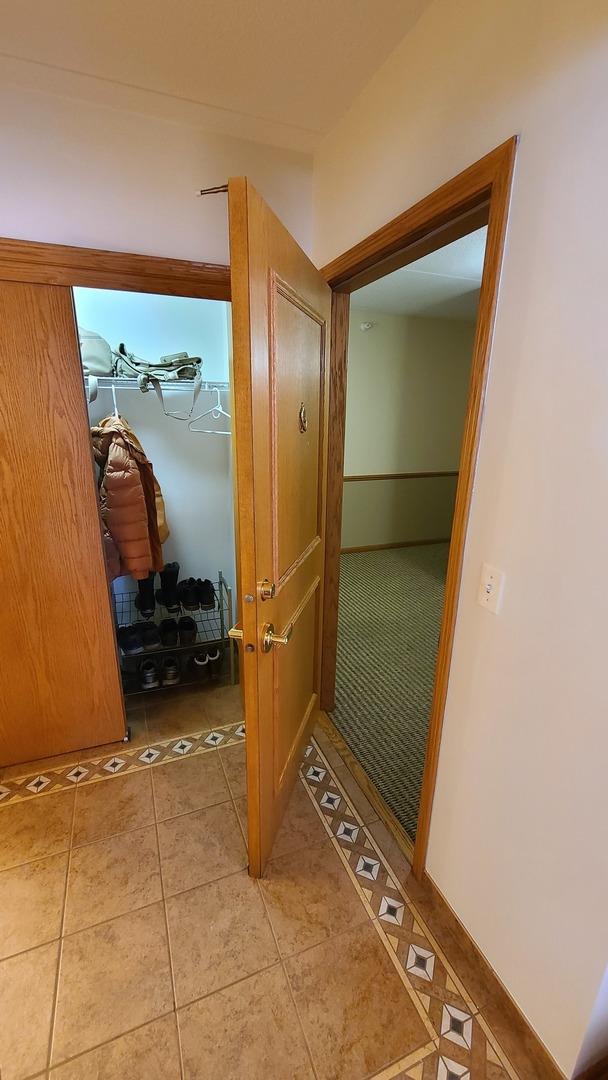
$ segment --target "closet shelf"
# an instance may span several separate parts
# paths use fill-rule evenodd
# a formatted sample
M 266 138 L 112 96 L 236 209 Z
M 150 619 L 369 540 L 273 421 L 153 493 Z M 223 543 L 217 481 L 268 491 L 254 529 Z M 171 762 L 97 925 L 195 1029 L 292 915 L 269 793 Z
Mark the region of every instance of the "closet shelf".
M 108 389 L 113 387 L 117 389 L 131 389 L 140 390 L 139 382 L 136 378 L 113 377 L 98 377 L 97 382 L 99 389 Z M 163 393 L 167 391 L 184 391 L 193 392 L 194 380 L 183 380 L 160 381 Z M 231 385 L 227 382 L 203 381 L 201 385 L 201 390 L 208 390 L 217 389 L 221 391 L 229 391 Z M 84 377 L 85 386 L 88 386 L 88 376 Z M 146 392 L 154 392 L 151 385 Z

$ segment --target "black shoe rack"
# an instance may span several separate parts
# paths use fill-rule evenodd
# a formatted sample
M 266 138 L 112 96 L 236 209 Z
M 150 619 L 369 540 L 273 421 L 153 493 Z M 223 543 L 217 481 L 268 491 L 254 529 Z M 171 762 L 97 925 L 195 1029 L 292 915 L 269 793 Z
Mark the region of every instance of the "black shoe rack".
M 228 673 L 231 685 L 235 683 L 235 655 L 232 641 L 228 637 L 227 631 L 233 624 L 232 590 L 225 580 L 223 573 L 219 570 L 217 581 L 213 582 L 216 598 L 213 609 L 188 610 L 182 607 L 179 612 L 170 612 L 157 601 L 154 616 L 145 620 L 135 603 L 139 591 L 118 592 L 112 589 L 116 629 L 142 622 L 159 624 L 164 618 L 174 618 L 178 621 L 182 615 L 191 617 L 196 624 L 197 636 L 195 643 L 185 645 L 163 646 L 133 654 L 125 654 L 119 646 L 119 653 L 125 696 L 143 693 L 146 697 L 158 690 L 165 690 L 180 686 L 197 684 L 208 681 L 207 666 L 196 666 L 191 658 L 197 653 L 216 646 L 220 648 L 223 659 L 222 677 L 228 657 Z M 182 672 L 178 683 L 147 690 L 142 689 L 139 672 L 139 664 L 146 659 L 161 659 L 168 654 L 175 655 Z

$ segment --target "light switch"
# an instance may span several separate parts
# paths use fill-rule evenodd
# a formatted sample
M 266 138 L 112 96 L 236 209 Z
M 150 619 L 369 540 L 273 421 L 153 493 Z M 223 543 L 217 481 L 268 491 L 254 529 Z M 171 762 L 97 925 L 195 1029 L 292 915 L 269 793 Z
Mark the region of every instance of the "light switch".
M 501 606 L 505 577 L 504 572 L 486 563 L 483 563 L 478 598 L 479 604 L 494 613 L 498 614 Z

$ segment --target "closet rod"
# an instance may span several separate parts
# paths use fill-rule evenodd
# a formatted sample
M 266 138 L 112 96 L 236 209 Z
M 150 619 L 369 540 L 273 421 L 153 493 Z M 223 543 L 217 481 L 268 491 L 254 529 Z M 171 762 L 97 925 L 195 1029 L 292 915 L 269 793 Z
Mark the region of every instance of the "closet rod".
M 109 388 L 113 387 L 117 389 L 140 389 L 139 384 L 137 379 L 102 377 L 98 377 L 97 382 L 99 389 Z M 188 391 L 192 393 L 194 385 L 194 380 L 179 380 L 161 381 L 161 386 L 164 391 Z M 202 381 L 201 390 L 210 390 L 229 391 L 231 385 L 227 382 Z M 88 386 L 88 377 L 85 375 L 85 385 Z

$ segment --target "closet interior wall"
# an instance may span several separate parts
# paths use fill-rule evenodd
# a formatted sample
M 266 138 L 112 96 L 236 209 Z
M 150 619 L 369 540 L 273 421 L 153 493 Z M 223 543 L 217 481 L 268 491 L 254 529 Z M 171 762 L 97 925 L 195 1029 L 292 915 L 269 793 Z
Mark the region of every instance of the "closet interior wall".
M 165 416 L 154 390 L 145 393 L 133 388 L 122 388 L 118 382 L 115 390 L 118 409 L 138 437 L 154 469 L 163 494 L 170 534 L 163 546 L 164 562 L 177 561 L 180 565 L 180 578 L 199 577 L 216 580 L 220 568 L 233 589 L 235 582 L 235 563 L 231 439 L 189 431 L 187 423 Z M 222 301 L 79 288 L 73 289 L 78 325 L 102 334 L 114 349 L 122 341 L 129 350 L 150 361 L 179 350 L 202 356 L 203 381 L 229 383 L 231 343 L 230 304 Z M 91 426 L 114 411 L 111 388 L 100 387 L 96 400 L 88 405 Z M 162 389 L 167 411 L 188 413 L 192 399 L 191 390 Z M 210 393 L 202 391 L 194 411 L 195 416 L 213 403 Z M 114 584 L 117 592 L 137 588 L 131 578 L 118 578 Z M 224 407 L 230 412 L 229 394 L 221 394 Z

